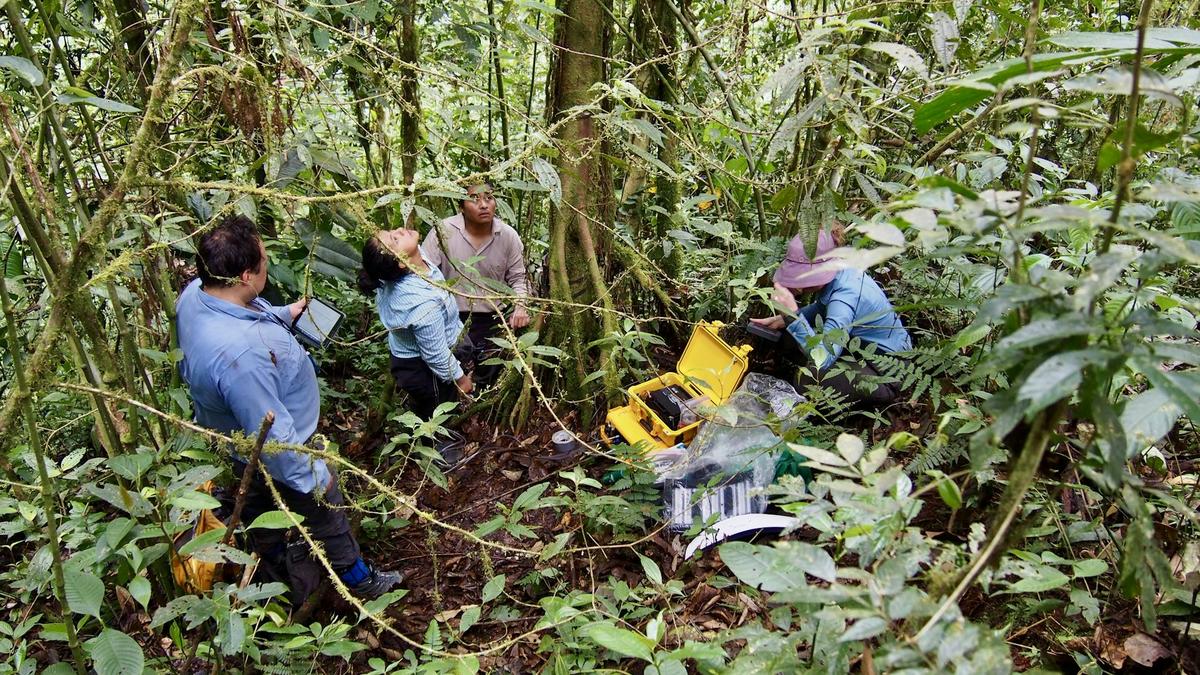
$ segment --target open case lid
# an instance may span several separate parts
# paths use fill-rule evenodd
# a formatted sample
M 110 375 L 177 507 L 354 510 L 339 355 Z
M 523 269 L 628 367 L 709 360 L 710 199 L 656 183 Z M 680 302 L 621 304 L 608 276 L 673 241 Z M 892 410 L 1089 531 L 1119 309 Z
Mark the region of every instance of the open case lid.
M 732 347 L 720 338 L 719 331 L 723 324 L 719 322 L 702 322 L 697 324 L 675 369 L 694 386 L 710 397 L 710 402 L 719 403 L 730 397 L 740 384 L 748 368 L 748 354 L 752 348 L 747 345 Z

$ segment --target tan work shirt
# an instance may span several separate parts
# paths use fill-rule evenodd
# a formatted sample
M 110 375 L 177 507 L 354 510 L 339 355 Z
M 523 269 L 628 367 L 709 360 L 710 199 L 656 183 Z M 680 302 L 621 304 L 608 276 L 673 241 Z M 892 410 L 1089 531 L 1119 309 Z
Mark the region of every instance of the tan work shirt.
M 463 296 L 493 296 L 495 305 L 504 305 L 505 299 L 494 297 L 505 294 L 495 288 L 495 284 L 480 286 L 478 280 L 485 279 L 508 286 L 518 300 L 529 296 L 525 264 L 523 258 L 524 246 L 516 231 L 498 218 L 493 218 L 493 235 L 478 249 L 468 240 L 462 214 L 443 219 L 437 230 L 431 229 L 424 240 L 422 247 L 430 261 L 439 268 L 450 284 L 461 312 L 493 312 L 493 305 L 487 301 Z M 442 233 L 439 242 L 438 229 Z

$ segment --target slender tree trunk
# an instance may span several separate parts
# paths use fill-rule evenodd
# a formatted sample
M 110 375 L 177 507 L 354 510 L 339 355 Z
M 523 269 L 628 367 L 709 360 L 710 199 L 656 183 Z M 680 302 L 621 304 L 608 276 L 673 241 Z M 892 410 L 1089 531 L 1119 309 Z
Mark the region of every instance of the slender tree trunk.
M 498 38 L 499 32 L 495 20 L 494 0 L 487 0 L 489 26 L 491 30 L 489 42 L 491 57 L 491 67 L 496 83 L 496 94 L 499 107 L 501 127 L 501 136 L 503 145 L 502 153 L 506 161 L 510 155 L 510 144 L 508 107 L 505 95 L 503 75 L 499 51 Z
M 400 87 L 401 159 L 402 182 L 408 186 L 414 182 L 420 147 L 420 102 L 417 75 L 419 39 L 415 24 L 416 0 L 402 0 L 399 7 L 401 15 L 401 28 L 399 38 L 398 51 L 401 62 Z
M 679 28 L 676 16 L 668 4 L 671 0 L 638 0 L 634 8 L 633 24 L 635 37 L 646 59 L 655 61 L 653 67 L 645 69 L 641 89 L 650 97 L 660 102 L 664 110 L 672 110 L 678 100 L 676 85 L 679 80 L 674 54 L 679 50 Z M 654 239 L 664 239 L 672 227 L 671 216 L 678 209 L 681 190 L 678 179 L 662 173 L 656 177 L 654 202 L 664 211 L 654 213 Z M 671 171 L 678 171 L 678 138 L 673 121 L 652 112 L 648 117 L 663 134 L 663 144 L 658 150 L 658 157 Z M 662 261 L 666 276 L 676 278 L 681 260 L 679 247 L 674 247 L 673 253 Z

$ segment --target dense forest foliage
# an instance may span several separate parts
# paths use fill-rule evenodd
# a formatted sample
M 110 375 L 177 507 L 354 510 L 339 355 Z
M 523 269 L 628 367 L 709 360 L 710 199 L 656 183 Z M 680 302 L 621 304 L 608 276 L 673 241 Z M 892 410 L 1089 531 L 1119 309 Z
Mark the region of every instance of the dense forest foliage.
M 7 0 L 0 23 L 0 250 L 4 348 L 0 355 L 0 673 L 281 672 L 1012 672 L 1200 672 L 1198 518 L 1200 386 L 1200 122 L 1200 4 L 1195 0 L 763 0 L 497 0 L 431 3 L 370 0 Z M 698 321 L 736 326 L 773 313 L 770 278 L 794 235 L 811 244 L 834 219 L 847 225 L 842 260 L 879 280 L 914 338 L 905 359 L 875 354 L 875 371 L 904 390 L 900 402 L 865 414 L 827 390 L 807 388 L 797 423 L 766 419 L 804 469 L 767 489 L 773 508 L 803 523 L 785 534 L 684 555 L 702 524 L 680 534 L 666 530 L 653 469 L 639 450 L 598 439 L 607 409 L 624 402 L 623 388 L 671 370 Z M 195 273 L 195 237 L 233 213 L 253 219 L 266 245 L 273 301 L 316 295 L 347 314 L 333 345 L 311 352 L 320 369 L 322 446 L 307 449 L 337 466 L 364 551 L 407 572 L 405 588 L 364 604 L 335 582 L 310 607 L 289 606 L 284 586 L 252 578 L 253 560 L 222 527 L 183 544 L 176 536 L 216 503 L 204 483 L 233 484 L 217 435 L 195 423 L 175 329 L 175 298 Z M 372 301 L 353 288 L 363 242 L 383 228 L 427 229 L 455 212 L 468 184 L 493 185 L 498 216 L 521 233 L 533 291 L 530 328 L 504 333 L 504 371 L 497 385 L 425 422 L 413 415 L 389 376 L 387 338 Z M 170 566 L 181 555 L 224 565 L 227 576 L 206 592 L 179 586 Z M 441 425 L 463 429 L 467 460 L 451 469 L 434 460 Z M 569 429 L 584 450 L 563 460 L 549 440 Z M 288 529 L 298 522 L 283 508 L 248 525 Z

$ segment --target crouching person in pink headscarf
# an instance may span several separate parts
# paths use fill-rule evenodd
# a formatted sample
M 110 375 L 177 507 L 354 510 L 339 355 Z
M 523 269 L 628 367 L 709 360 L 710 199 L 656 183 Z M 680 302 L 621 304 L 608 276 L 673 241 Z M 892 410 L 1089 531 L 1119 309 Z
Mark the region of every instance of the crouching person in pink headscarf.
M 898 383 L 885 381 L 862 355 L 849 353 L 846 348 L 856 337 L 863 352 L 894 353 L 912 350 L 911 338 L 880 286 L 865 272 L 854 269 L 839 269 L 830 254 L 838 245 L 833 235 L 823 228 L 818 234 L 815 255 L 809 256 L 801 235 L 790 240 L 787 254 L 775 274 L 772 300 L 785 310 L 784 314 L 750 321 L 767 328 L 787 331 L 808 358 L 808 365 L 800 370 L 796 383 L 800 387 L 818 385 L 832 389 L 855 403 L 879 406 L 894 402 L 900 394 Z M 809 302 L 801 308 L 797 300 L 798 295 Z M 840 226 L 833 226 L 840 234 Z

